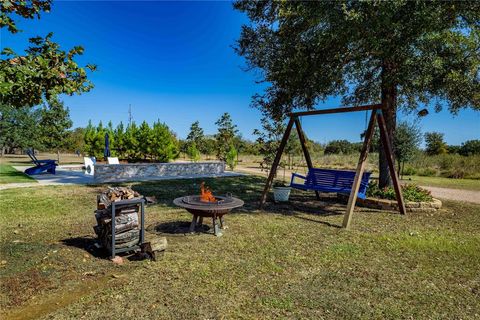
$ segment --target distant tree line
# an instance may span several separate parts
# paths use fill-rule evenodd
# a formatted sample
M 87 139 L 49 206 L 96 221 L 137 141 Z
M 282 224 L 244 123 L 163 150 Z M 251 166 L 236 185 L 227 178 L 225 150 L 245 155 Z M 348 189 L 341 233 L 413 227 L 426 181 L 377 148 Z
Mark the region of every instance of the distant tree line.
M 44 104 L 40 107 L 35 108 L 27 107 L 18 108 L 3 104 L 0 104 L 0 145 L 2 149 L 2 155 L 6 153 L 12 153 L 29 148 L 47 150 L 58 151 L 63 150 L 73 143 L 75 132 L 67 130 L 73 126 L 69 116 L 69 109 L 65 108 L 63 102 L 55 99 Z
M 179 145 L 177 137 L 169 128 L 166 124 L 157 121 L 151 126 L 145 121 L 138 125 L 134 122 L 125 127 L 122 121 L 114 128 L 110 121 L 105 127 L 101 121 L 96 127 L 90 121 L 84 132 L 84 152 L 99 159 L 103 158 L 105 149 L 106 136 L 108 133 L 109 141 L 109 148 L 112 156 L 114 156 L 132 161 L 141 160 L 153 160 L 162 162 L 166 162 L 175 159 L 179 156 Z

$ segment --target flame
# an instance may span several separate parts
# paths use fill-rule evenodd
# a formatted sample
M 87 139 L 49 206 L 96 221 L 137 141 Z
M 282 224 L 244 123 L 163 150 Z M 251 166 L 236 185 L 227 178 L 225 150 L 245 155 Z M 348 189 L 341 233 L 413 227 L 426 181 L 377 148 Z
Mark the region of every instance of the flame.
M 208 187 L 205 187 L 205 183 L 203 181 L 201 184 L 201 192 L 200 201 L 205 202 L 214 202 L 218 201 L 216 199 Z

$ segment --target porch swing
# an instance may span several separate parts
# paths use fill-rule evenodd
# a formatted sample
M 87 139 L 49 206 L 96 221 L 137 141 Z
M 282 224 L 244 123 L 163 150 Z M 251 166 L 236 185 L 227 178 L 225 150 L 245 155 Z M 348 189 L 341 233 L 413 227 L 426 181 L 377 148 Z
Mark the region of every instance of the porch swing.
M 302 190 L 309 190 L 326 193 L 338 193 L 349 194 L 351 191 L 355 176 L 355 171 L 347 170 L 330 169 L 322 168 L 314 168 L 312 167 L 303 175 L 296 172 L 292 173 L 290 184 L 290 187 Z M 364 172 L 361 180 L 359 189 L 357 194 L 358 198 L 365 199 L 371 172 Z M 368 125 L 368 110 L 364 112 L 366 113 L 365 125 L 365 132 L 367 131 Z M 298 179 L 302 180 L 302 183 L 296 183 Z M 301 126 L 301 121 L 299 118 L 299 122 Z
M 346 107 L 330 109 L 298 112 L 290 113 L 288 123 L 283 137 L 272 165 L 260 202 L 260 208 L 262 208 L 266 201 L 268 192 L 273 182 L 280 160 L 294 124 L 298 134 L 302 149 L 308 169 L 306 176 L 301 175 L 297 173 L 292 173 L 291 183 L 291 187 L 304 190 L 314 191 L 318 200 L 320 199 L 319 192 L 326 192 L 345 193 L 349 194 L 349 198 L 346 211 L 343 222 L 343 227 L 348 229 L 350 225 L 354 208 L 357 198 L 365 198 L 371 172 L 364 172 L 365 164 L 373 134 L 375 122 L 378 121 L 380 132 L 380 136 L 387 159 L 389 170 L 394 187 L 398 204 L 398 208 L 401 214 L 406 214 L 406 211 L 398 177 L 394 167 L 394 160 L 386 126 L 382 111 L 382 104 L 376 104 L 354 107 Z M 358 162 L 356 171 L 338 170 L 319 168 L 314 168 L 312 162 L 309 152 L 306 145 L 306 138 L 301 125 L 299 118 L 305 116 L 365 111 L 372 111 L 365 134 L 364 141 Z M 296 178 L 302 179 L 303 183 L 294 182 Z

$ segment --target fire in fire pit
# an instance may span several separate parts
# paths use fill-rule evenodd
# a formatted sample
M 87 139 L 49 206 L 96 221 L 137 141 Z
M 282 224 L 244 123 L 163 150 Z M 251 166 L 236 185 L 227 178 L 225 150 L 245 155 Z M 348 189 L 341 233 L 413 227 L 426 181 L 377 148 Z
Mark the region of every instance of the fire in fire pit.
M 193 215 L 192 222 L 190 226 L 190 232 L 194 232 L 196 227 L 202 225 L 204 217 L 211 217 L 214 229 L 214 234 L 217 236 L 222 236 L 220 229 L 226 229 L 223 216 L 224 215 L 233 209 L 244 205 L 243 201 L 228 194 L 225 196 L 217 196 L 213 195 L 209 188 L 205 186 L 202 181 L 200 195 L 193 195 L 176 198 L 174 204 L 185 209 Z
M 213 195 L 213 194 L 208 187 L 205 187 L 205 183 L 203 181 L 201 184 L 201 190 L 200 201 L 205 202 L 216 202 L 217 200 Z

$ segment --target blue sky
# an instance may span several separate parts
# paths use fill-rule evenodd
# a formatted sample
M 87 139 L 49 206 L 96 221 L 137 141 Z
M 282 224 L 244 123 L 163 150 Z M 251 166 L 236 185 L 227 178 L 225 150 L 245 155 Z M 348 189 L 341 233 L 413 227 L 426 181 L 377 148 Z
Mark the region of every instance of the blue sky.
M 98 65 L 98 71 L 89 75 L 96 87 L 90 92 L 77 96 L 63 98 L 70 111 L 74 126 L 85 126 L 90 118 L 95 123 L 101 120 L 105 123 L 111 120 L 115 124 L 128 121 L 128 108 L 131 103 L 134 120 L 152 122 L 158 119 L 166 123 L 182 138 L 186 137 L 190 124 L 198 119 L 207 134 L 213 134 L 216 130 L 214 123 L 223 112 L 229 112 L 245 138 L 252 138 L 252 130 L 260 127 L 260 112 L 250 107 L 251 95 L 261 90 L 261 85 L 255 84 L 255 73 L 242 71 L 246 63 L 234 53 L 232 47 L 240 32 L 241 24 L 248 22 L 246 17 L 232 9 L 230 2 L 184 2 L 66 1 L 54 1 L 51 12 L 43 15 L 40 20 L 22 21 L 18 24 L 24 32 L 14 35 L 1 30 L 1 47 L 10 47 L 20 53 L 26 46 L 29 37 L 54 32 L 54 39 L 67 49 L 79 44 L 85 47 L 85 53 L 78 61 L 82 64 L 93 63 Z M 480 113 L 465 109 L 456 117 L 445 111 L 438 113 L 432 112 L 421 121 L 422 131 L 443 131 L 448 144 L 459 144 L 467 139 L 480 139 Z M 358 140 L 365 125 L 365 113 L 304 118 L 302 122 L 309 137 L 322 143 L 334 139 Z M 333 98 L 320 107 L 339 107 L 339 99 Z M 400 114 L 400 119 L 407 117 Z

